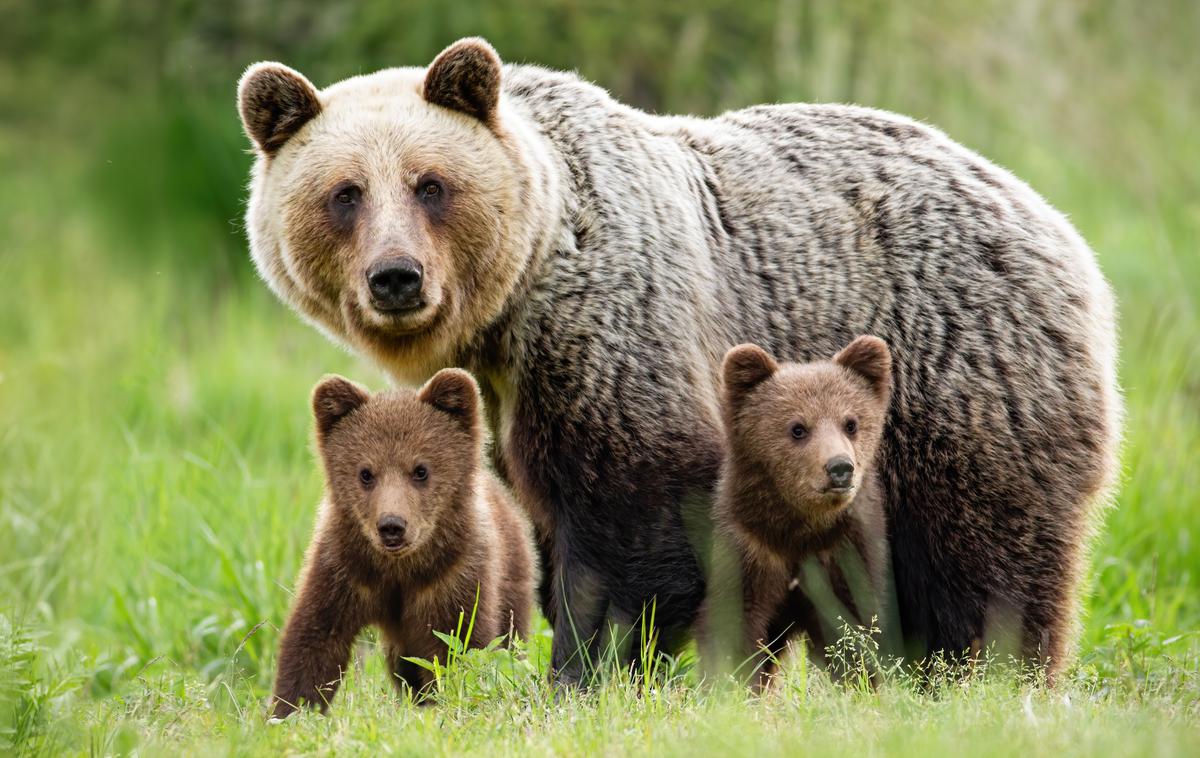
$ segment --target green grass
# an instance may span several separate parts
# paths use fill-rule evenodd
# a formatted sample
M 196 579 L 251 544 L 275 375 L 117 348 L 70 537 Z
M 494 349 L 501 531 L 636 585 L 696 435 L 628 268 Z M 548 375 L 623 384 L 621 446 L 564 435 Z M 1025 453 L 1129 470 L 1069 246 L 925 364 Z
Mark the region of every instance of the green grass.
M 1194 754 L 1200 751 L 1200 255 L 1200 94 L 1194 4 L 1055 3 L 1025 17 L 997 1 L 967 12 L 954 3 L 926 0 L 923 11 L 878 11 L 877 4 L 782 3 L 763 7 L 731 23 L 682 19 L 686 45 L 642 31 L 628 39 L 612 31 L 633 24 L 566 14 L 566 35 L 536 54 L 537 25 L 508 39 L 524 56 L 568 66 L 573 44 L 587 73 L 633 98 L 657 96 L 664 107 L 708 110 L 773 98 L 854 99 L 915 114 L 1015 171 L 1071 217 L 1092 245 L 1119 296 L 1128 418 L 1122 484 L 1095 540 L 1078 661 L 1054 692 L 999 671 L 926 689 L 894 676 L 877 692 L 832 685 L 822 674 L 793 663 L 777 692 L 763 699 L 700 686 L 687 659 L 646 685 L 615 678 L 588 695 L 555 693 L 543 682 L 549 640 L 542 628 L 522 660 L 501 652 L 469 654 L 452 669 L 439 706 L 417 709 L 395 698 L 368 639 L 329 718 L 306 714 L 277 726 L 265 720 L 276 642 L 321 492 L 309 445 L 308 392 L 319 376 L 333 370 L 382 387 L 382 376 L 290 315 L 252 275 L 237 221 L 247 160 L 229 101 L 237 69 L 264 51 L 248 42 L 232 56 L 208 52 L 208 76 L 175 73 L 130 89 L 71 80 L 47 60 L 20 71 L 0 60 L 0 99 L 20 104 L 0 126 L 0 572 L 0 752 L 62 753 L 297 752 L 656 754 L 767 753 Z M 411 57 L 365 44 L 336 24 L 326 35 L 327 73 L 344 74 Z M 764 60 L 744 39 L 788 40 L 791 33 L 808 46 L 799 60 Z M 514 20 L 483 19 L 503 52 Z M 203 35 L 181 22 L 175 35 L 203 54 Z M 478 29 L 472 20 L 440 20 L 447 37 Z M 638 68 L 657 46 L 667 45 L 663 68 Z M 113 61 L 138 55 L 131 42 L 105 47 Z M 615 38 L 635 52 L 604 58 Z M 860 69 L 844 65 L 854 49 L 863 56 Z M 871 45 L 856 47 L 860 21 Z

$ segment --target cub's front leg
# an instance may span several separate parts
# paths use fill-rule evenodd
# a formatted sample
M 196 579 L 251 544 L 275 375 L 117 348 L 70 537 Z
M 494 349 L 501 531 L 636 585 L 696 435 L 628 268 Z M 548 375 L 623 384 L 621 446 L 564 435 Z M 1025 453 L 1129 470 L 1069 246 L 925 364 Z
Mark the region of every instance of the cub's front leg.
M 339 574 L 332 559 L 318 550 L 306 568 L 301 587 L 283 633 L 277 667 L 277 674 L 272 698 L 274 718 L 286 717 L 301 705 L 317 707 L 324 713 L 340 684 L 342 674 L 346 668 L 355 637 L 365 624 L 363 605 Z
M 433 681 L 432 673 L 417 664 L 404 659 L 409 656 L 400 640 L 394 639 L 389 637 L 385 642 L 385 652 L 388 670 L 399 693 L 403 695 L 406 689 L 410 692 L 413 702 L 424 705 L 433 703 L 431 698 Z
M 778 666 L 778 659 L 786 647 L 787 640 L 794 632 L 784 607 L 789 593 L 789 575 L 778 567 L 764 565 L 747 556 L 743 556 L 742 579 L 743 601 L 743 651 L 746 655 L 753 689 L 759 693 L 767 687 Z

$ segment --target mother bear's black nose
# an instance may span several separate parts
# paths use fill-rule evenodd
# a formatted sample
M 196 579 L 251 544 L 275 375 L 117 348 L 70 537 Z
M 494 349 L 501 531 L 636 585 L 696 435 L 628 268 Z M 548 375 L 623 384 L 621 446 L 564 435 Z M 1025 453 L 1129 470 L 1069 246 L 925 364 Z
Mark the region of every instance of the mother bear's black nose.
M 421 264 L 411 256 L 401 256 L 382 260 L 372 265 L 368 270 L 366 276 L 372 304 L 377 310 L 384 311 L 408 310 L 420 306 L 423 271 Z

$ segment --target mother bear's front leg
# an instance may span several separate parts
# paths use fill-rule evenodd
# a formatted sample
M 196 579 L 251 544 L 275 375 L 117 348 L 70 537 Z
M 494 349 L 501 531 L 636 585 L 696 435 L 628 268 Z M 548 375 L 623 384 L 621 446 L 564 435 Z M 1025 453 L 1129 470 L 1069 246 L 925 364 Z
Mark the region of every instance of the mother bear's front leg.
M 534 520 L 550 550 L 550 566 L 544 566 L 552 601 L 546 611 L 554 630 L 552 669 L 558 682 L 583 682 L 598 659 L 612 650 L 623 664 L 637 657 L 638 623 L 651 617 L 665 649 L 686 638 L 704 594 L 705 582 L 694 543 L 708 527 L 711 496 L 721 457 L 716 426 L 699 421 L 702 416 L 657 409 L 655 418 L 634 418 L 623 404 L 637 405 L 636 401 L 600 392 L 569 399 L 549 387 L 525 395 L 532 399 L 517 407 L 505 442 L 506 466 L 523 499 L 534 504 Z M 610 623 L 629 636 L 612 639 L 608 633 Z M 525 377 L 524 387 L 532 384 L 536 375 Z

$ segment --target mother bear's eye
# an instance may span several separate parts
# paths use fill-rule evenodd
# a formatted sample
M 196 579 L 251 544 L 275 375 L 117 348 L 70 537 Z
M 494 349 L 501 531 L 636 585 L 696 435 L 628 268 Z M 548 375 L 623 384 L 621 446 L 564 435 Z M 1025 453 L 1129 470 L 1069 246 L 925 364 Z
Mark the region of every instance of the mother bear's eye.
M 808 435 L 808 429 L 802 423 L 795 423 L 791 429 L 791 434 L 794 439 L 805 439 Z
M 337 205 L 350 207 L 358 204 L 361 199 L 361 189 L 353 185 L 339 187 L 333 194 L 333 200 Z
M 432 200 L 441 197 L 445 192 L 445 188 L 442 182 L 435 178 L 424 178 L 418 183 L 417 194 L 419 199 L 424 200 Z

